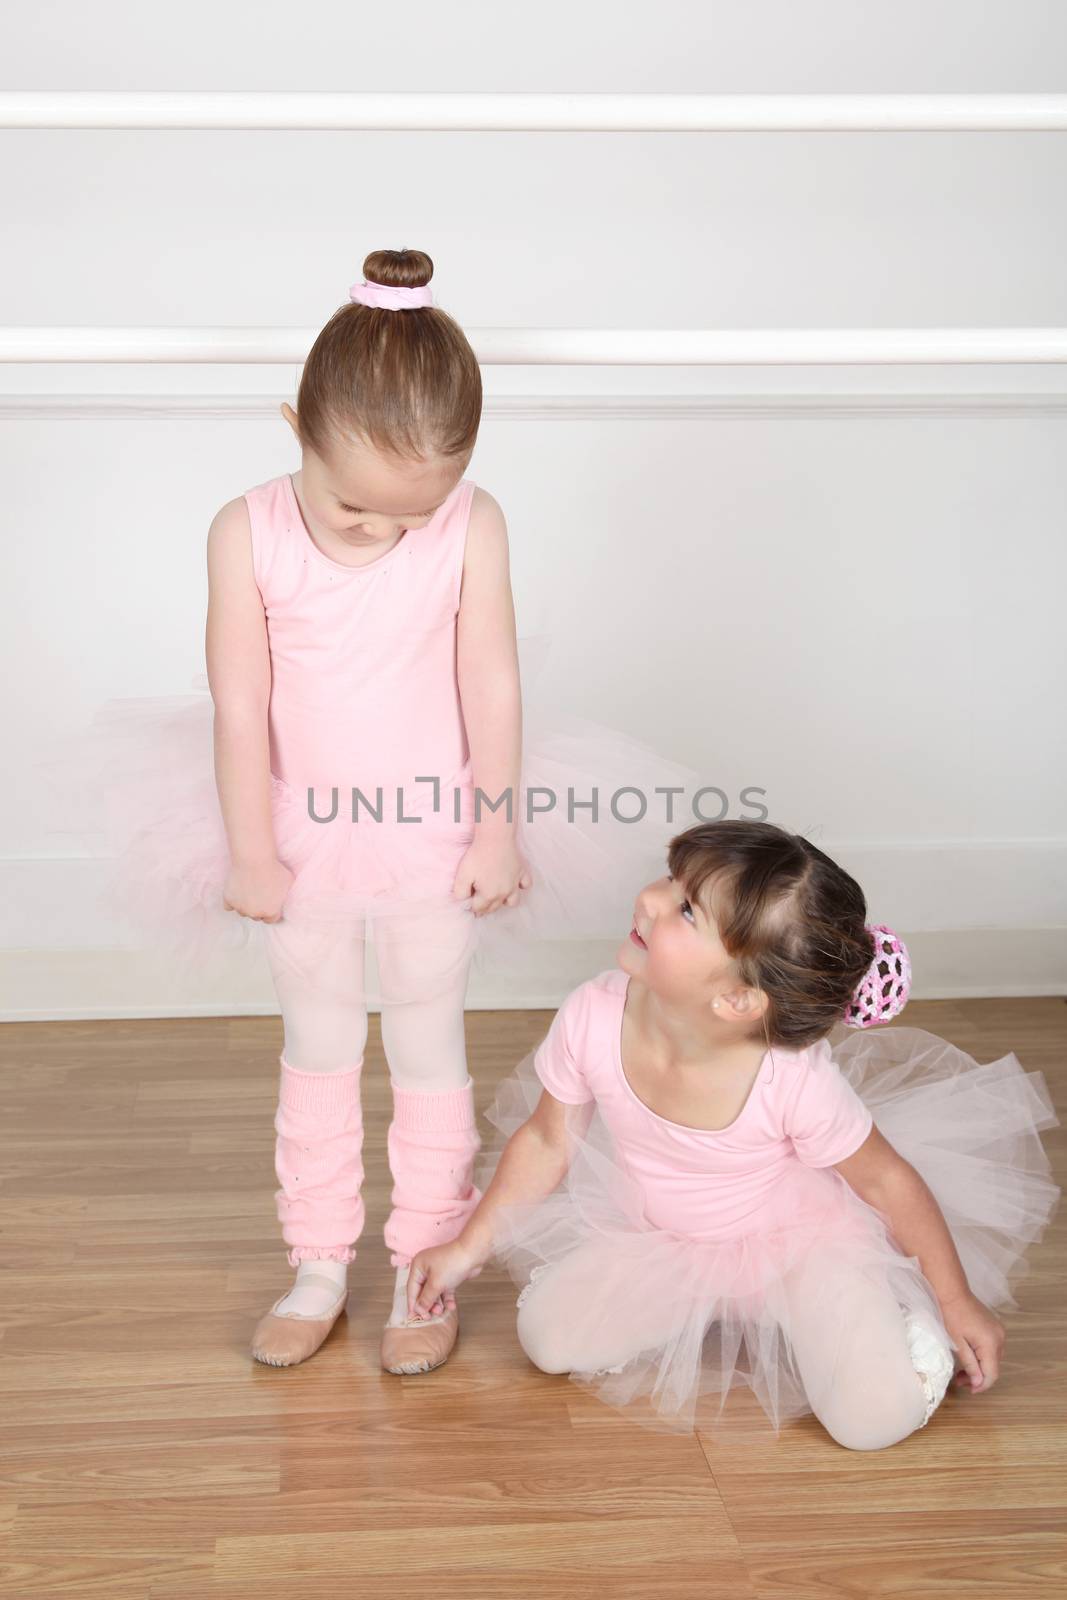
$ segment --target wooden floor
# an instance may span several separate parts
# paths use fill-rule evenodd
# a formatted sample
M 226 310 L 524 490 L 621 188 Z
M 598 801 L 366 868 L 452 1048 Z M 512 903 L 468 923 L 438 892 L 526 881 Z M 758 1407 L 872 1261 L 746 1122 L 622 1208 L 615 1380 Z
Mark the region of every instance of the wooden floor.
M 481 1600 L 600 1596 L 605 1587 L 629 1600 L 773 1600 L 898 1594 L 998 1600 L 1067 1594 L 1067 1362 L 1063 1334 L 1067 1215 L 1062 1207 L 1018 1292 L 1022 1313 L 1008 1315 L 1004 1373 L 988 1396 L 950 1395 L 926 1428 L 882 1453 L 844 1450 L 809 1416 L 774 1437 L 747 1389 L 731 1395 L 753 1427 L 727 1446 L 708 1437 L 651 1434 L 527 1362 L 514 1337 L 514 1286 L 492 1268 L 461 1291 L 462 1342 L 437 1374 L 401 1379 L 380 1373 L 376 1348 L 392 1278 L 380 1233 L 389 1189 L 383 1149 L 389 1094 L 374 1022 L 365 1089 L 368 1219 L 348 1313 L 320 1354 L 301 1368 L 268 1370 L 246 1355 L 251 1326 L 289 1280 L 273 1211 L 272 1126 L 281 1022 L 274 1018 L 8 1025 L 3 1031 L 3 1301 L 0 1307 L 3 1426 L 0 1486 L 0 1594 L 9 1595 L 307 1600 L 314 1596 Z M 1067 1001 L 913 1002 L 905 1016 L 987 1061 L 1010 1050 L 1045 1075 L 1062 1118 L 1067 1097 Z M 546 1031 L 550 1012 L 469 1013 L 469 1058 L 482 1110 L 497 1079 Z M 1065 1131 L 1054 1129 L 1045 1144 L 1065 1182 Z

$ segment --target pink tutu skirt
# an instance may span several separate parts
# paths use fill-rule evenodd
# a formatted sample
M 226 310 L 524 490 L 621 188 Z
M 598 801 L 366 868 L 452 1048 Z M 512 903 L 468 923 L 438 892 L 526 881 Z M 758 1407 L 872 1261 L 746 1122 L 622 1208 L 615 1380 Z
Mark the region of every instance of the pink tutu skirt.
M 694 820 L 692 801 L 705 778 L 612 729 L 576 718 L 548 717 L 526 698 L 521 785 L 513 801 L 518 846 L 534 877 L 517 906 L 475 918 L 467 900 L 452 894 L 457 870 L 474 836 L 474 792 L 468 776 L 459 788 L 441 785 L 435 812 L 431 785 L 405 797 L 401 823 L 387 794 L 379 821 L 364 808 L 354 821 L 344 791 L 330 821 L 330 792 L 297 790 L 271 774 L 271 810 L 277 856 L 294 876 L 278 923 L 268 925 L 226 909 L 223 897 L 231 860 L 214 775 L 213 702 L 203 675 L 191 694 L 111 700 L 98 710 L 88 730 L 45 767 L 56 784 L 76 792 L 80 809 L 75 833 L 106 861 L 102 906 L 144 946 L 159 950 L 177 970 L 201 971 L 232 954 L 266 943 L 272 967 L 318 989 L 352 995 L 351 965 L 334 959 L 341 941 L 366 934 L 379 957 L 377 973 L 362 977 L 367 1004 L 422 1001 L 462 980 L 469 964 L 496 980 L 528 983 L 536 947 L 561 946 L 566 970 L 568 941 L 625 939 L 637 889 L 664 873 L 667 841 Z M 716 800 L 697 800 L 715 816 Z M 680 791 L 668 800 L 656 787 Z
M 668 1232 L 645 1221 L 642 1189 L 629 1175 L 598 1112 L 583 1133 L 572 1132 L 573 1159 L 566 1178 L 541 1204 L 503 1207 L 495 1216 L 494 1258 L 524 1287 L 519 1306 L 543 1274 L 560 1269 L 567 1279 L 580 1269 L 566 1303 L 569 1330 L 580 1349 L 619 1344 L 619 1323 L 628 1317 L 658 1330 L 645 1347 L 611 1370 L 570 1373 L 572 1381 L 653 1428 L 729 1430 L 745 1419 L 725 1405 L 731 1387 L 751 1388 L 774 1429 L 813 1410 L 793 1358 L 787 1277 L 797 1267 L 818 1268 L 804 1277 L 826 1301 L 816 1309 L 830 1334 L 836 1323 L 831 1285 L 842 1268 L 892 1292 L 901 1309 L 934 1319 L 949 1344 L 936 1294 L 915 1257 L 902 1253 L 883 1214 L 862 1200 L 834 1169 L 792 1164 L 758 1230 L 728 1237 L 691 1237 Z M 927 1182 L 944 1215 L 973 1293 L 993 1311 L 1018 1310 L 1011 1288 L 1029 1271 L 1026 1250 L 1039 1240 L 1060 1202 L 1039 1131 L 1059 1125 L 1042 1073 L 1024 1070 L 1014 1054 L 982 1065 L 948 1042 L 920 1029 L 892 1025 L 831 1041 L 837 1065 L 871 1110 L 878 1129 Z M 542 1093 L 530 1052 L 500 1088 L 487 1116 L 498 1135 L 486 1149 L 474 1179 L 485 1192 L 507 1139 L 534 1109 Z

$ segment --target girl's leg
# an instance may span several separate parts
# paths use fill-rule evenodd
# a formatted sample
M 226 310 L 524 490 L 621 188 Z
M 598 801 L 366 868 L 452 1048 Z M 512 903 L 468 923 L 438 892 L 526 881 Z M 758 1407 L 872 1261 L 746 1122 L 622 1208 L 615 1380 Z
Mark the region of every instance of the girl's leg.
M 394 1110 L 386 1141 L 393 1180 L 392 1208 L 383 1233 L 396 1273 L 392 1306 L 382 1343 L 382 1364 L 389 1371 L 413 1373 L 431 1370 L 446 1359 L 455 1341 L 459 1322 L 452 1302 L 435 1318 L 408 1325 L 406 1300 L 409 1265 L 417 1251 L 454 1240 L 482 1196 L 472 1183 L 473 1164 L 480 1145 L 465 1050 L 464 1006 L 471 951 L 470 917 L 450 912 L 390 918 L 385 938 L 375 937 L 382 992 L 381 1033 L 390 1071 Z
M 464 1008 L 471 953 L 469 916 L 429 912 L 390 920 L 385 939 L 375 938 L 382 992 L 381 1028 L 393 1095 L 393 1116 L 388 1133 L 388 1152 L 394 1183 L 391 1212 L 383 1231 L 394 1267 L 405 1267 L 419 1250 L 454 1239 L 481 1198 L 470 1180 L 479 1144 L 465 1045 Z
M 533 1364 L 546 1373 L 598 1373 L 619 1366 L 645 1349 L 654 1349 L 669 1338 L 677 1319 L 676 1307 L 640 1294 L 639 1284 L 623 1310 L 614 1301 L 610 1307 L 598 1298 L 596 1286 L 602 1279 L 603 1251 L 594 1245 L 578 1247 L 549 1269 L 537 1269 L 518 1299 L 517 1335 L 521 1346 Z
M 850 1449 L 878 1449 L 899 1441 L 924 1424 L 951 1374 L 952 1352 L 946 1343 L 937 1362 L 933 1345 L 941 1337 L 931 1322 L 924 1325 L 924 1359 L 915 1359 L 910 1351 L 905 1313 L 887 1287 L 872 1284 L 854 1269 L 819 1256 L 784 1279 L 779 1318 L 813 1411 L 835 1440 Z M 532 1363 L 549 1373 L 610 1371 L 645 1350 L 661 1346 L 675 1330 L 673 1308 L 635 1293 L 621 1317 L 617 1305 L 605 1307 L 596 1298 L 599 1256 L 596 1246 L 578 1248 L 555 1266 L 536 1273 L 520 1296 L 516 1333 Z M 933 1373 L 933 1389 L 921 1376 L 922 1369 Z
M 783 1282 L 784 1320 L 797 1369 L 813 1411 L 837 1443 L 854 1450 L 880 1450 L 900 1441 L 925 1424 L 933 1406 L 941 1399 L 953 1366 L 952 1351 L 944 1337 L 930 1322 L 927 1333 L 944 1348 L 938 1353 L 927 1338 L 926 1359 L 917 1361 L 909 1348 L 909 1329 L 905 1312 L 887 1285 L 874 1283 L 845 1262 L 820 1255 L 791 1272 Z M 933 1390 L 920 1373 L 933 1370 Z
M 266 924 L 268 953 L 284 1023 L 275 1162 L 280 1188 L 276 1193 L 278 1216 L 297 1277 L 293 1288 L 273 1309 L 257 1333 L 259 1358 L 283 1364 L 305 1355 L 293 1356 L 289 1347 L 304 1346 L 321 1330 L 297 1327 L 297 1320 L 335 1319 L 343 1303 L 347 1271 L 364 1224 L 360 1083 L 367 1032 L 364 980 L 365 934 L 361 923 L 336 932 L 312 934 L 295 923 Z M 295 1319 L 287 1328 L 279 1319 Z

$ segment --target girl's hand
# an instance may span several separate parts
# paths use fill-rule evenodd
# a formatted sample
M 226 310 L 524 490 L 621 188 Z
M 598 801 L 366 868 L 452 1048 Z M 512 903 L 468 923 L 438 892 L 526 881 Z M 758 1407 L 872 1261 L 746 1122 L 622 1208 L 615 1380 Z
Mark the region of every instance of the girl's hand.
M 225 907 L 251 919 L 271 923 L 280 921 L 282 908 L 294 878 L 293 874 L 278 858 L 252 864 L 244 863 L 231 866 L 225 883 L 223 901 Z
M 472 911 L 475 916 L 485 915 L 505 906 L 518 905 L 519 891 L 532 887 L 532 875 L 510 836 L 479 835 L 475 837 L 461 861 L 453 884 L 453 895 L 465 899 L 472 898 Z
M 968 1386 L 971 1393 L 988 1390 L 997 1379 L 1001 1356 L 1006 1337 L 1004 1326 L 992 1311 L 973 1294 L 967 1294 L 941 1304 L 942 1316 L 946 1329 L 958 1346 L 956 1358 L 962 1365 L 963 1371 L 957 1372 L 952 1381 L 959 1390 Z
M 446 1310 L 455 1306 L 454 1289 L 474 1274 L 482 1264 L 458 1239 L 450 1243 L 421 1251 L 412 1259 L 407 1288 L 409 1317 L 434 1315 L 441 1306 Z

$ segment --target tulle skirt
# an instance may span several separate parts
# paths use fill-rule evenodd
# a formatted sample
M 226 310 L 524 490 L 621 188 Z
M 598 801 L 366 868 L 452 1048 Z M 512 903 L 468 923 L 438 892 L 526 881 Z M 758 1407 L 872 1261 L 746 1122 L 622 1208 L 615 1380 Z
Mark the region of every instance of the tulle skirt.
M 753 1230 L 727 1237 L 693 1237 L 667 1232 L 646 1222 L 642 1189 L 629 1175 L 598 1112 L 583 1130 L 571 1128 L 572 1160 L 567 1177 L 542 1204 L 502 1207 L 495 1217 L 495 1257 L 523 1287 L 520 1307 L 545 1274 L 561 1273 L 569 1340 L 575 1348 L 613 1353 L 612 1368 L 570 1372 L 571 1380 L 653 1428 L 729 1430 L 744 1423 L 743 1410 L 726 1405 L 731 1388 L 746 1386 L 754 1394 L 774 1429 L 814 1410 L 796 1361 L 793 1333 L 798 1278 L 822 1302 L 815 1311 L 830 1338 L 836 1326 L 834 1284 L 859 1281 L 891 1293 L 900 1309 L 932 1320 L 950 1345 L 938 1300 L 916 1257 L 906 1255 L 892 1234 L 888 1217 L 861 1199 L 834 1168 L 809 1168 L 796 1159 Z M 1012 1287 L 1030 1270 L 1025 1253 L 1041 1236 L 1060 1202 L 1039 1131 L 1059 1125 L 1042 1073 L 1024 1070 L 1014 1054 L 984 1065 L 941 1038 L 917 1028 L 892 1026 L 832 1039 L 835 1059 L 888 1141 L 921 1174 L 941 1208 L 973 1293 L 993 1311 L 1018 1310 Z M 532 1111 L 542 1092 L 529 1053 L 499 1090 L 487 1117 L 497 1131 L 474 1178 L 486 1190 L 507 1139 Z
M 203 675 L 189 694 L 105 702 L 78 739 L 43 766 L 56 784 L 76 785 L 80 810 L 75 831 L 104 862 L 103 907 L 179 970 L 200 972 L 253 945 L 264 946 L 273 972 L 351 1001 L 356 979 L 344 951 L 364 936 L 375 950 L 377 971 L 361 972 L 362 999 L 373 1006 L 423 1001 L 464 982 L 471 966 L 495 980 L 525 985 L 537 949 L 627 936 L 636 890 L 664 872 L 669 838 L 721 801 L 699 797 L 699 774 L 603 724 L 546 712 L 529 699 L 526 681 L 521 785 L 512 800 L 517 845 L 534 878 L 517 906 L 474 917 L 469 900 L 453 893 L 458 868 L 474 837 L 475 797 L 469 773 L 460 785 L 406 787 L 401 820 L 388 790 L 374 813 L 361 799 L 354 818 L 347 792 L 297 790 L 271 773 L 270 804 L 277 857 L 293 875 L 278 923 L 266 924 L 226 908 L 224 893 L 231 862 L 214 772 L 214 706 Z M 523 640 L 524 676 L 537 676 L 541 640 Z

